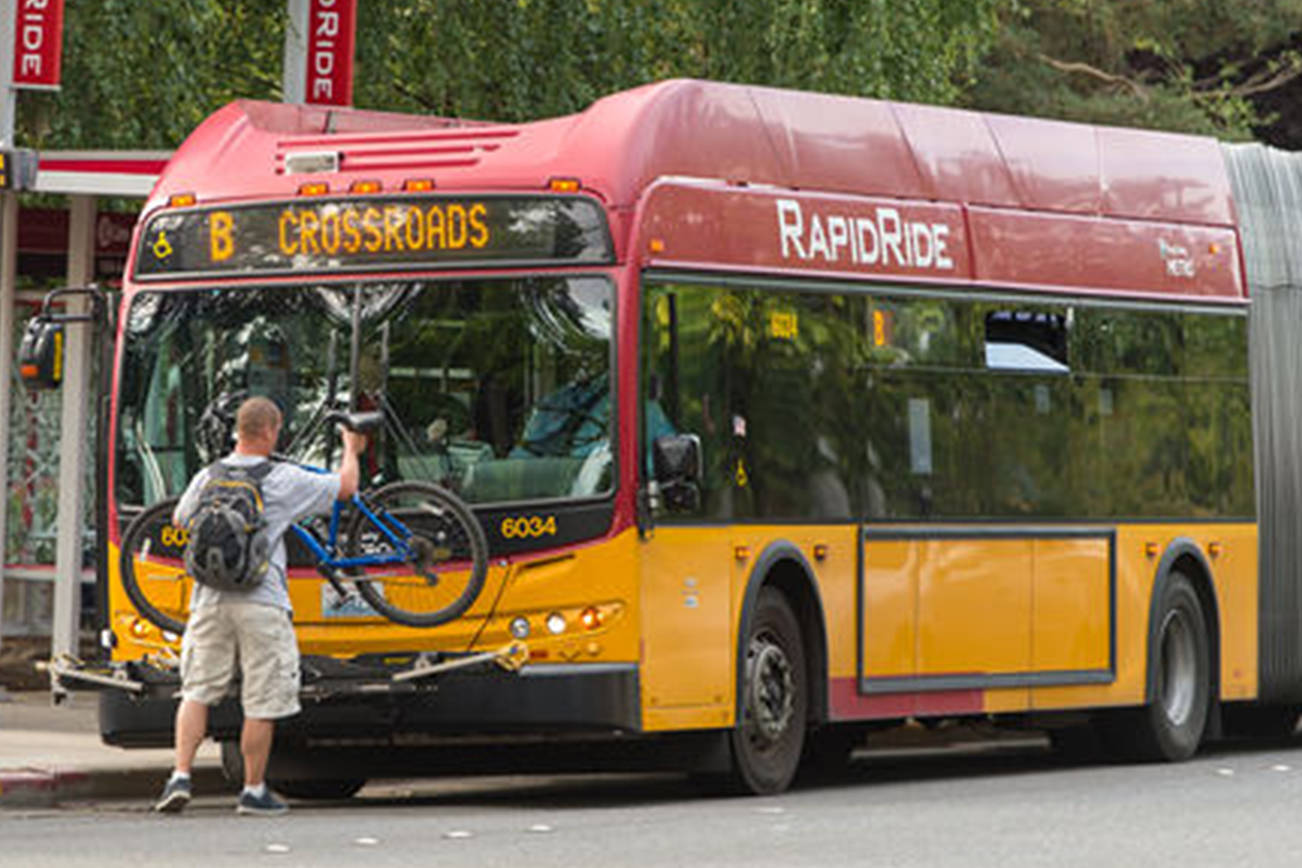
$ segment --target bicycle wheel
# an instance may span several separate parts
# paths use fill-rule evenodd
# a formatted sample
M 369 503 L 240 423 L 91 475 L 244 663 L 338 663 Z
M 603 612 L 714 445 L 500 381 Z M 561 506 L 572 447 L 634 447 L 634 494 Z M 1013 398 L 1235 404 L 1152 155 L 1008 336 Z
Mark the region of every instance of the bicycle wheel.
M 185 534 L 172 525 L 171 517 L 178 499 L 168 499 L 152 505 L 134 518 L 123 533 L 119 564 L 122 584 L 131 602 L 142 616 L 163 630 L 178 634 L 183 633 L 188 615 L 189 594 L 191 581 L 185 572 L 183 555 Z
M 409 557 L 398 563 L 359 568 L 355 572 L 357 588 L 371 606 L 394 622 L 410 626 L 433 627 L 452 621 L 466 612 L 481 593 L 487 573 L 488 552 L 483 530 L 471 511 L 458 497 L 433 484 L 422 482 L 394 482 L 362 497 L 366 505 L 394 534 L 405 542 Z M 344 548 L 349 557 L 394 555 L 395 547 L 373 519 L 356 509 L 349 524 Z

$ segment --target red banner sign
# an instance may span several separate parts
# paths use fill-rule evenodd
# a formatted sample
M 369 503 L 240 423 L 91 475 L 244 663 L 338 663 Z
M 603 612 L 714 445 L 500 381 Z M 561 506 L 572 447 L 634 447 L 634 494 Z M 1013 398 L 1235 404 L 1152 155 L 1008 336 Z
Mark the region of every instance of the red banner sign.
M 351 105 L 353 94 L 353 67 L 357 0 L 310 0 L 307 37 L 307 71 L 305 97 L 307 103 L 346 106 Z
M 60 84 L 63 13 L 63 0 L 16 0 L 13 82 L 15 87 L 40 89 L 57 88 Z

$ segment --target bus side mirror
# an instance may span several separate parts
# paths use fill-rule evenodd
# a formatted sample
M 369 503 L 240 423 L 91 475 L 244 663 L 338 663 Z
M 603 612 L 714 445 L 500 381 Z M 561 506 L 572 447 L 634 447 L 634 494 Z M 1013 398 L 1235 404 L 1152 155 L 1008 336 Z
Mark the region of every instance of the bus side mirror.
M 703 459 L 700 437 L 694 434 L 673 434 L 656 438 L 652 445 L 652 460 L 655 480 L 659 487 L 666 506 L 673 510 L 694 510 L 698 508 L 700 499 L 699 484 L 704 475 Z
M 21 341 L 18 355 L 19 373 L 23 382 L 31 389 L 52 389 L 60 386 L 63 376 L 63 355 L 65 339 L 63 324 L 38 315 L 29 321 Z

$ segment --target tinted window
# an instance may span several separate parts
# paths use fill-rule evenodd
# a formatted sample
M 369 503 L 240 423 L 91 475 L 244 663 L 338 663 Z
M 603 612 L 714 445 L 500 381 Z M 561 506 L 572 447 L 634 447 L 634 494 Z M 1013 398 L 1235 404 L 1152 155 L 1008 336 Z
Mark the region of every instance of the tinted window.
M 1012 305 L 979 300 L 821 292 L 725 285 L 654 283 L 648 286 L 643 373 L 649 420 L 663 418 L 663 428 L 701 434 L 708 468 L 700 515 L 718 519 L 953 519 L 1033 516 L 1049 518 L 1248 516 L 1253 513 L 1251 432 L 1246 371 L 1246 319 L 1234 313 L 1146 310 L 1059 304 Z

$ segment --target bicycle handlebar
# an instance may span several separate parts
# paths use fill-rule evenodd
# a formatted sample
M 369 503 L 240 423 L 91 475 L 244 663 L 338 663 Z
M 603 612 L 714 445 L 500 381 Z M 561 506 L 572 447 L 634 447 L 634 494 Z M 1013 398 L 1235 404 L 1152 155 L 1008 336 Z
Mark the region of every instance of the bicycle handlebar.
M 332 411 L 325 416 L 325 424 L 339 424 L 351 431 L 362 433 L 368 433 L 377 429 L 383 424 L 383 414 L 379 411 L 357 412 L 337 411 Z

